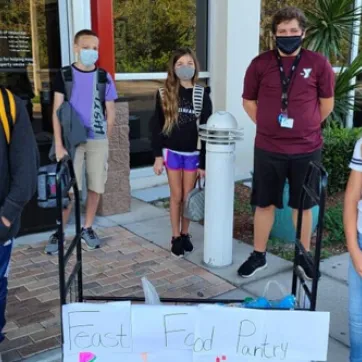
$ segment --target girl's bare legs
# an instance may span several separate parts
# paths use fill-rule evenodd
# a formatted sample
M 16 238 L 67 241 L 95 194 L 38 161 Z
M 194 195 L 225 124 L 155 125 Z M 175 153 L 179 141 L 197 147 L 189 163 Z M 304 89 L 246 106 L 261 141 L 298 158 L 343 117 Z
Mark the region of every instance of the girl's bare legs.
M 183 202 L 187 199 L 186 198 L 190 191 L 192 191 L 195 186 L 195 184 L 197 176 L 197 172 L 195 171 L 185 171 L 183 172 L 182 183 L 183 193 L 184 197 Z M 187 235 L 189 231 L 190 220 L 187 219 L 183 217 L 183 213 L 181 213 L 181 232 L 183 235 Z M 181 207 L 181 212 L 183 211 Z
M 170 215 L 172 230 L 172 237 L 180 237 L 180 222 L 182 207 L 183 194 L 182 175 L 182 170 L 171 170 L 167 170 L 168 179 L 170 190 Z

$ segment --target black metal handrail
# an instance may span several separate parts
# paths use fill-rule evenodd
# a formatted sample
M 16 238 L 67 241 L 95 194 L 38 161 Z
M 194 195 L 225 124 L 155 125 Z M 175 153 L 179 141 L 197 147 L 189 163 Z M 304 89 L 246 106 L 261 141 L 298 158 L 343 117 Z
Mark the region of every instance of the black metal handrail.
M 80 200 L 79 191 L 74 170 L 72 160 L 67 156 L 59 162 L 58 162 L 56 170 L 56 190 L 58 217 L 57 224 L 58 228 L 57 232 L 58 236 L 58 252 L 59 274 L 59 284 L 61 311 L 60 311 L 62 319 L 62 306 L 66 304 L 67 298 L 72 282 L 78 277 L 78 291 L 77 302 L 83 302 L 83 290 L 82 267 L 81 231 L 81 221 Z M 65 255 L 64 254 L 64 245 L 65 241 L 64 236 L 63 209 L 63 199 L 65 192 L 69 192 L 71 188 L 73 189 L 71 193 L 74 195 L 75 211 L 75 235 Z M 66 282 L 65 269 L 69 260 L 76 248 L 76 263 L 67 281 Z M 68 173 L 69 179 L 68 184 L 64 186 L 64 190 L 63 191 L 64 175 Z
M 293 269 L 292 288 L 292 294 L 296 296 L 297 288 L 297 284 L 298 278 L 310 304 L 309 310 L 315 311 L 317 300 L 317 294 L 319 278 L 319 270 L 322 244 L 323 230 L 323 223 L 325 211 L 325 206 L 328 178 L 328 174 L 322 164 L 321 164 L 314 161 L 310 162 L 301 193 L 298 212 L 296 232 L 295 253 Z M 303 219 L 304 204 L 306 196 L 310 197 L 313 202 L 319 206 L 316 241 L 314 257 L 311 257 L 301 242 L 302 223 Z M 301 257 L 304 257 L 309 267 L 313 271 L 312 288 L 310 289 L 307 284 L 304 277 L 299 268 Z

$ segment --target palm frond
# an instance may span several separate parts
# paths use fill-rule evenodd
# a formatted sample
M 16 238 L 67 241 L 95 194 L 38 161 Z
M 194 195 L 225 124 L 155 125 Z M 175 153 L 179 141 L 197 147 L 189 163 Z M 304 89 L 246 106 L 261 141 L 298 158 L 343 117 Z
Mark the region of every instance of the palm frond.
M 343 44 L 347 44 L 351 42 L 351 34 L 353 31 L 353 23 L 361 18 L 362 12 L 362 8 L 354 8 L 354 0 L 316 0 L 315 7 L 305 11 L 309 23 L 305 42 L 305 46 L 311 50 L 319 52 L 330 58 L 335 57 L 343 58 Z
M 351 110 L 359 109 L 361 103 L 362 97 L 360 86 L 358 83 L 352 83 L 351 81 L 358 76 L 362 75 L 362 54 L 359 54 L 356 59 L 352 62 L 350 66 L 346 67 L 342 67 L 340 71 L 336 76 L 335 89 L 335 105 L 333 113 L 330 115 L 329 120 L 334 120 L 342 124 L 345 124 L 345 119 L 348 114 Z M 350 93 L 351 91 L 355 91 L 355 96 L 351 98 Z

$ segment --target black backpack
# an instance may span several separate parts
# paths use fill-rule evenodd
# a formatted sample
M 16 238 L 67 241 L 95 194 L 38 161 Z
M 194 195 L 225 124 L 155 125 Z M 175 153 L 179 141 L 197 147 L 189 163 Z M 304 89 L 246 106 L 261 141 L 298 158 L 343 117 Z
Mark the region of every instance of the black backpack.
M 61 69 L 61 72 L 65 87 L 65 100 L 68 101 L 71 99 L 72 92 L 73 86 L 73 73 L 72 66 L 66 66 Z M 105 103 L 106 87 L 108 83 L 107 71 L 101 68 L 97 68 L 98 76 L 98 82 L 97 87 L 99 94 L 100 100 L 102 104 L 103 110 L 105 113 Z

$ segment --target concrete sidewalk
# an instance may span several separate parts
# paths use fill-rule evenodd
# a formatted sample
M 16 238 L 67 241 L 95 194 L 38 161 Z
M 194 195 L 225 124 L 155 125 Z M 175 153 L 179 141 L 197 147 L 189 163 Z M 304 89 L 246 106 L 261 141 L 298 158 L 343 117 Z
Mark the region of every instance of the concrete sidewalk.
M 219 269 L 209 269 L 202 263 L 203 249 L 203 226 L 193 223 L 191 229 L 195 251 L 186 259 L 201 270 L 205 270 L 206 280 L 222 279 L 226 285 L 232 285 L 232 289 L 226 292 L 210 290 L 221 298 L 233 298 L 239 300 L 249 296 L 261 296 L 267 281 L 271 279 L 276 280 L 289 290 L 291 286 L 292 267 L 291 263 L 273 255 L 268 254 L 268 269 L 258 273 L 254 278 L 243 279 L 239 277 L 236 272 L 241 262 L 246 259 L 253 248 L 234 239 L 234 263 L 230 267 Z M 318 304 L 318 310 L 331 311 L 330 341 L 328 362 L 341 362 L 348 361 L 349 345 L 347 314 L 347 271 L 348 259 L 345 254 L 322 262 L 321 268 L 323 276 L 320 282 Z M 139 200 L 132 199 L 132 212 L 124 214 L 112 216 L 105 218 L 97 218 L 97 227 L 101 229 L 121 226 L 130 232 L 153 243 L 163 249 L 169 250 L 171 231 L 168 212 Z M 40 240 L 45 240 L 51 233 L 45 233 L 40 236 L 36 235 L 22 237 L 17 240 L 17 245 L 37 245 Z M 59 361 L 59 349 L 40 356 L 36 356 L 36 361 Z M 67 227 L 67 233 L 71 234 L 73 227 Z M 30 362 L 35 360 L 35 358 L 26 360 Z

